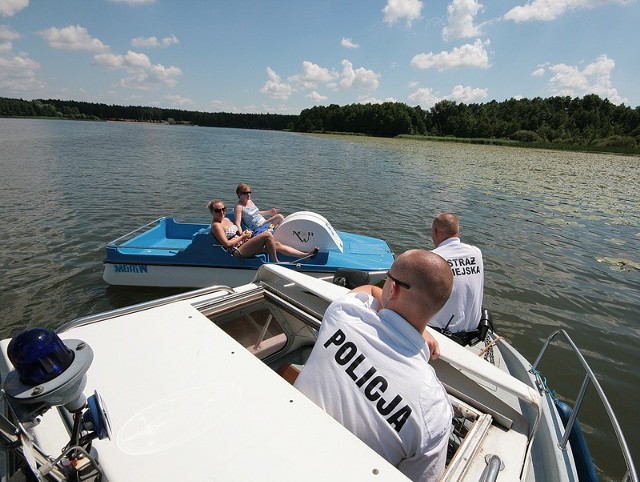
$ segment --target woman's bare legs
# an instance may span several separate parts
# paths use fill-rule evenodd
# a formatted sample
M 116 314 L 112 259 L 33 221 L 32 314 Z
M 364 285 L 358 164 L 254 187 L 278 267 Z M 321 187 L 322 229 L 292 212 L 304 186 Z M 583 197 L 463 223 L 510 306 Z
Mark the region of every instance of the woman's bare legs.
M 267 219 L 267 223 L 272 224 L 276 227 L 280 225 L 284 220 L 284 216 L 281 214 L 275 214 Z
M 303 252 L 292 247 L 284 244 L 280 242 L 276 241 L 275 244 L 277 252 L 284 254 L 288 256 L 300 258 L 310 256 L 318 252 L 317 247 L 308 252 Z
M 270 232 L 265 232 L 244 242 L 236 251 L 241 257 L 245 258 L 250 257 L 260 252 L 266 252 L 274 262 L 279 262 L 276 250 L 276 242 Z

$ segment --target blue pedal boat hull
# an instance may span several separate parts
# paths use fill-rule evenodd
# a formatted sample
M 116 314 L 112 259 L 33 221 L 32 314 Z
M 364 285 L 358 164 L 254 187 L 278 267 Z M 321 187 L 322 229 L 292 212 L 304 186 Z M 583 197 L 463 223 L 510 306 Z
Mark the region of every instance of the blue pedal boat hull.
M 111 285 L 196 288 L 219 284 L 232 287 L 252 282 L 258 268 L 264 264 L 274 264 L 267 254 L 261 253 L 253 257 L 244 259 L 232 256 L 211 236 L 209 224 L 179 222 L 170 217 L 163 217 L 107 244 L 103 279 Z M 342 249 L 322 249 L 313 257 L 300 260 L 279 255 L 281 265 L 318 278 L 331 279 L 338 268 L 356 269 L 369 272 L 372 283 L 380 282 L 396 257 L 385 240 L 336 230 L 333 235 L 339 237 Z

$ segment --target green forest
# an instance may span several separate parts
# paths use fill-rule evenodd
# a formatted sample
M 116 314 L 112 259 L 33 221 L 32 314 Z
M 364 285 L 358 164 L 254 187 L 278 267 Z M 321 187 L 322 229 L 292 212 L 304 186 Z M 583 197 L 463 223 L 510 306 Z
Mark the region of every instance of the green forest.
M 319 106 L 303 110 L 299 115 L 215 113 L 137 106 L 121 106 L 51 99 L 26 101 L 21 99 L 0 98 L 0 117 L 37 117 L 85 120 L 113 120 L 143 122 L 158 122 L 215 127 L 226 127 L 252 129 L 287 130 L 309 133 L 337 133 L 384 137 L 403 137 L 561 149 L 583 150 L 640 154 L 640 108 L 614 104 L 596 95 L 587 95 L 582 98 L 560 97 L 525 99 L 512 99 L 501 102 L 493 101 L 481 104 L 468 104 L 445 100 L 439 102 L 428 110 L 396 102 L 377 104 L 360 104 Z
M 122 106 L 73 101 L 65 101 L 52 99 L 27 101 L 0 97 L 0 117 L 37 117 L 85 120 L 151 122 L 195 125 L 209 127 L 218 127 L 275 130 L 287 130 L 298 116 L 292 115 L 262 114 L 210 113 L 153 107 L 133 106 Z

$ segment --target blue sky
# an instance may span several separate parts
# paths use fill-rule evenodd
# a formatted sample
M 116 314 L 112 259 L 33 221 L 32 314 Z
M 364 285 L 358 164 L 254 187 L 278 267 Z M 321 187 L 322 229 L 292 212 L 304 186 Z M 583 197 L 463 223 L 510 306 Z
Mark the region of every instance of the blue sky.
M 53 98 L 122 105 L 139 105 L 217 112 L 298 114 L 302 109 L 320 105 L 394 101 L 429 108 L 442 99 L 471 103 L 561 95 L 580 97 L 592 93 L 633 107 L 640 106 L 640 7 L 637 0 L 180 0 L 0 0 L 0 96 L 28 99 Z

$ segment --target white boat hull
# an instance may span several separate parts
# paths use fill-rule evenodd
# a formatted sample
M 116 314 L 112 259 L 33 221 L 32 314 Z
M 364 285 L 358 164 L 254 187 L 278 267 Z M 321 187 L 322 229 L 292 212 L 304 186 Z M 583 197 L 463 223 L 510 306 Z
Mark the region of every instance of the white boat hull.
M 304 396 L 279 374 L 285 366 L 303 364 L 315 342 L 322 314 L 330 302 L 348 290 L 276 265 L 260 267 L 255 282 L 233 288 L 215 286 L 70 322 L 57 330 L 63 340 L 80 340 L 94 351 L 93 361 L 86 374 L 85 396 L 99 389 L 111 421 L 111 439 L 93 440 L 91 449 L 108 481 L 151 480 L 157 481 L 194 480 L 252 481 L 347 480 L 406 481 L 406 477 Z M 564 429 L 547 392 L 538 389 L 536 380 L 528 371 L 531 365 L 509 345 L 499 345 L 494 366 L 439 333 L 433 332 L 441 347 L 441 358 L 432 364 L 448 393 L 455 412 L 453 452 L 441 481 L 470 482 L 485 480 L 533 482 L 578 480 L 570 446 L 565 450 L 557 445 Z M 9 440 L 22 430 L 26 440 L 18 449 L 28 453 L 35 444 L 51 461 L 68 442 L 71 425 L 61 410 L 47 410 L 36 423 L 24 419 L 20 430 L 8 431 Z M 10 340 L 0 341 L 0 376 L 4 382 L 13 368 L 6 353 Z M 497 461 L 497 479 L 483 479 L 489 461 Z M 8 414 L 7 398 L 0 398 L 1 413 Z M 0 432 L 12 423 L 0 416 Z M 1 476 L 11 475 L 12 467 L 7 463 Z
M 214 285 L 239 286 L 253 282 L 257 270 L 253 268 L 217 268 L 207 267 L 156 265 L 133 265 L 105 263 L 103 275 L 104 281 L 111 285 L 118 286 L 162 287 L 171 288 L 200 288 Z M 333 279 L 334 273 L 323 271 L 305 271 L 304 274 L 328 281 Z M 374 271 L 369 273 L 371 283 L 376 284 L 384 280 L 385 271 Z M 297 269 L 294 264 L 287 268 L 296 271 Z

